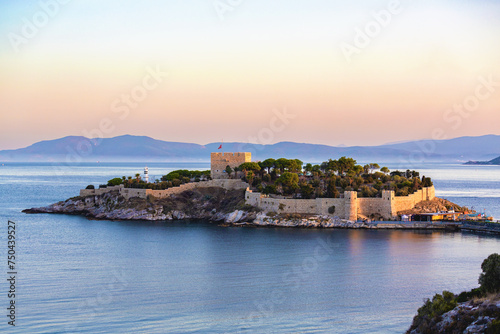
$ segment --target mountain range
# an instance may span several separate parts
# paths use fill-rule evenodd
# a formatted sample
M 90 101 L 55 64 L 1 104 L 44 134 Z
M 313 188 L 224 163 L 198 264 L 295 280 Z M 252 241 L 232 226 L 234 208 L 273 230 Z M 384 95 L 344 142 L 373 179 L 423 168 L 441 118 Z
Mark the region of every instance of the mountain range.
M 344 156 L 352 157 L 361 162 L 401 162 L 405 163 L 434 162 L 464 162 L 472 160 L 478 161 L 482 160 L 486 161 L 500 156 L 500 135 L 489 135 L 474 137 L 462 137 L 444 140 L 423 140 L 374 146 L 333 146 L 314 144 L 290 142 L 283 142 L 267 145 L 236 142 L 223 143 L 223 149 L 218 149 L 221 143 L 212 143 L 204 145 L 190 143 L 162 141 L 145 136 L 124 135 L 111 138 L 97 138 L 91 139 L 80 136 L 69 136 L 53 140 L 41 141 L 24 148 L 0 151 L 0 162 L 68 162 L 72 163 L 85 162 L 122 162 L 126 161 L 157 162 L 179 162 L 210 161 L 210 152 L 251 152 L 254 160 L 261 160 L 272 157 L 296 158 L 310 162 L 319 162 Z

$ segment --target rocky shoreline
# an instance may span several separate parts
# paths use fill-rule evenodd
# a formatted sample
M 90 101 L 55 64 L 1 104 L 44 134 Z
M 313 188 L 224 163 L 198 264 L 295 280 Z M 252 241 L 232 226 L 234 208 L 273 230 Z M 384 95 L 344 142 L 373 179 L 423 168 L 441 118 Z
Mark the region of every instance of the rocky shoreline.
M 228 226 L 277 227 L 290 228 L 330 228 L 353 229 L 412 229 L 457 230 L 456 224 L 440 224 L 421 222 L 358 222 L 345 220 L 332 216 L 327 216 L 265 213 L 254 207 L 245 205 L 244 190 L 229 190 L 219 187 L 208 187 L 189 190 L 182 193 L 159 199 L 151 196 L 145 199 L 135 198 L 125 199 L 118 191 L 114 191 L 100 195 L 79 196 L 44 207 L 22 210 L 26 213 L 43 213 L 81 215 L 93 220 L 133 220 L 160 221 L 202 219 L 211 221 Z
M 498 295 L 494 297 L 472 300 L 463 303 L 459 303 L 456 307 L 440 316 L 437 321 L 430 321 L 425 327 L 425 331 L 414 323 L 411 329 L 406 332 L 409 334 L 419 334 L 428 332 L 435 333 L 485 333 L 494 325 L 498 328 L 498 321 L 500 314 L 500 300 Z M 495 333 L 492 329 L 491 333 Z

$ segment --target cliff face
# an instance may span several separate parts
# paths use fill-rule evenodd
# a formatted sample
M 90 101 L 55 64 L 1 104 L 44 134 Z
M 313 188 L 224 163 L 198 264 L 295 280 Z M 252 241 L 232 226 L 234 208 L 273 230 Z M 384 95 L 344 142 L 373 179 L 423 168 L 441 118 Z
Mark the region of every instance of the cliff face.
M 25 213 L 54 213 L 82 215 L 94 219 L 121 220 L 152 220 L 150 221 L 181 219 L 206 219 L 218 221 L 235 222 L 255 219 L 256 212 L 252 208 L 244 205 L 244 190 L 227 190 L 216 187 L 201 188 L 160 199 L 151 196 L 146 199 L 134 198 L 127 200 L 116 191 L 94 196 L 76 197 L 44 207 L 24 210 Z

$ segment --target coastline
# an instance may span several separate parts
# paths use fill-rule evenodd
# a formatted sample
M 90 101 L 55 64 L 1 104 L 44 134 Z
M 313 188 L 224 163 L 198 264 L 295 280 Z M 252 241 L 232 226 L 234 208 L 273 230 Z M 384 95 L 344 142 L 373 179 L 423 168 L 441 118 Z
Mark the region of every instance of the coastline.
M 218 187 L 210 187 L 187 191 L 177 195 L 161 199 L 148 198 L 144 199 L 136 198 L 126 199 L 117 192 L 109 192 L 101 195 L 87 196 L 79 196 L 44 207 L 27 209 L 23 210 L 24 213 L 33 214 L 45 213 L 54 214 L 80 215 L 92 220 L 129 220 L 162 221 L 204 219 L 224 226 L 245 227 L 313 228 L 339 229 L 400 230 L 410 230 L 465 231 L 500 234 L 500 224 L 494 223 L 490 225 L 483 223 L 441 222 L 373 221 L 369 222 L 347 220 L 331 215 L 287 214 L 279 214 L 261 211 L 253 206 L 244 205 L 243 190 L 229 190 Z

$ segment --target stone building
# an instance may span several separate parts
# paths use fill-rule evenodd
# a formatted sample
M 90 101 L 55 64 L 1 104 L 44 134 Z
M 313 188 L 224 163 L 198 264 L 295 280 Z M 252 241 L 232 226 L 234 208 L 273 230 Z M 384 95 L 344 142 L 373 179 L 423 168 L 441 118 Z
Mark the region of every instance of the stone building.
M 226 179 L 229 177 L 225 171 L 226 167 L 229 166 L 233 169 L 239 166 L 243 163 L 247 162 L 251 162 L 251 152 L 221 153 L 217 153 L 213 152 L 215 153 L 211 153 L 211 175 L 212 179 Z

